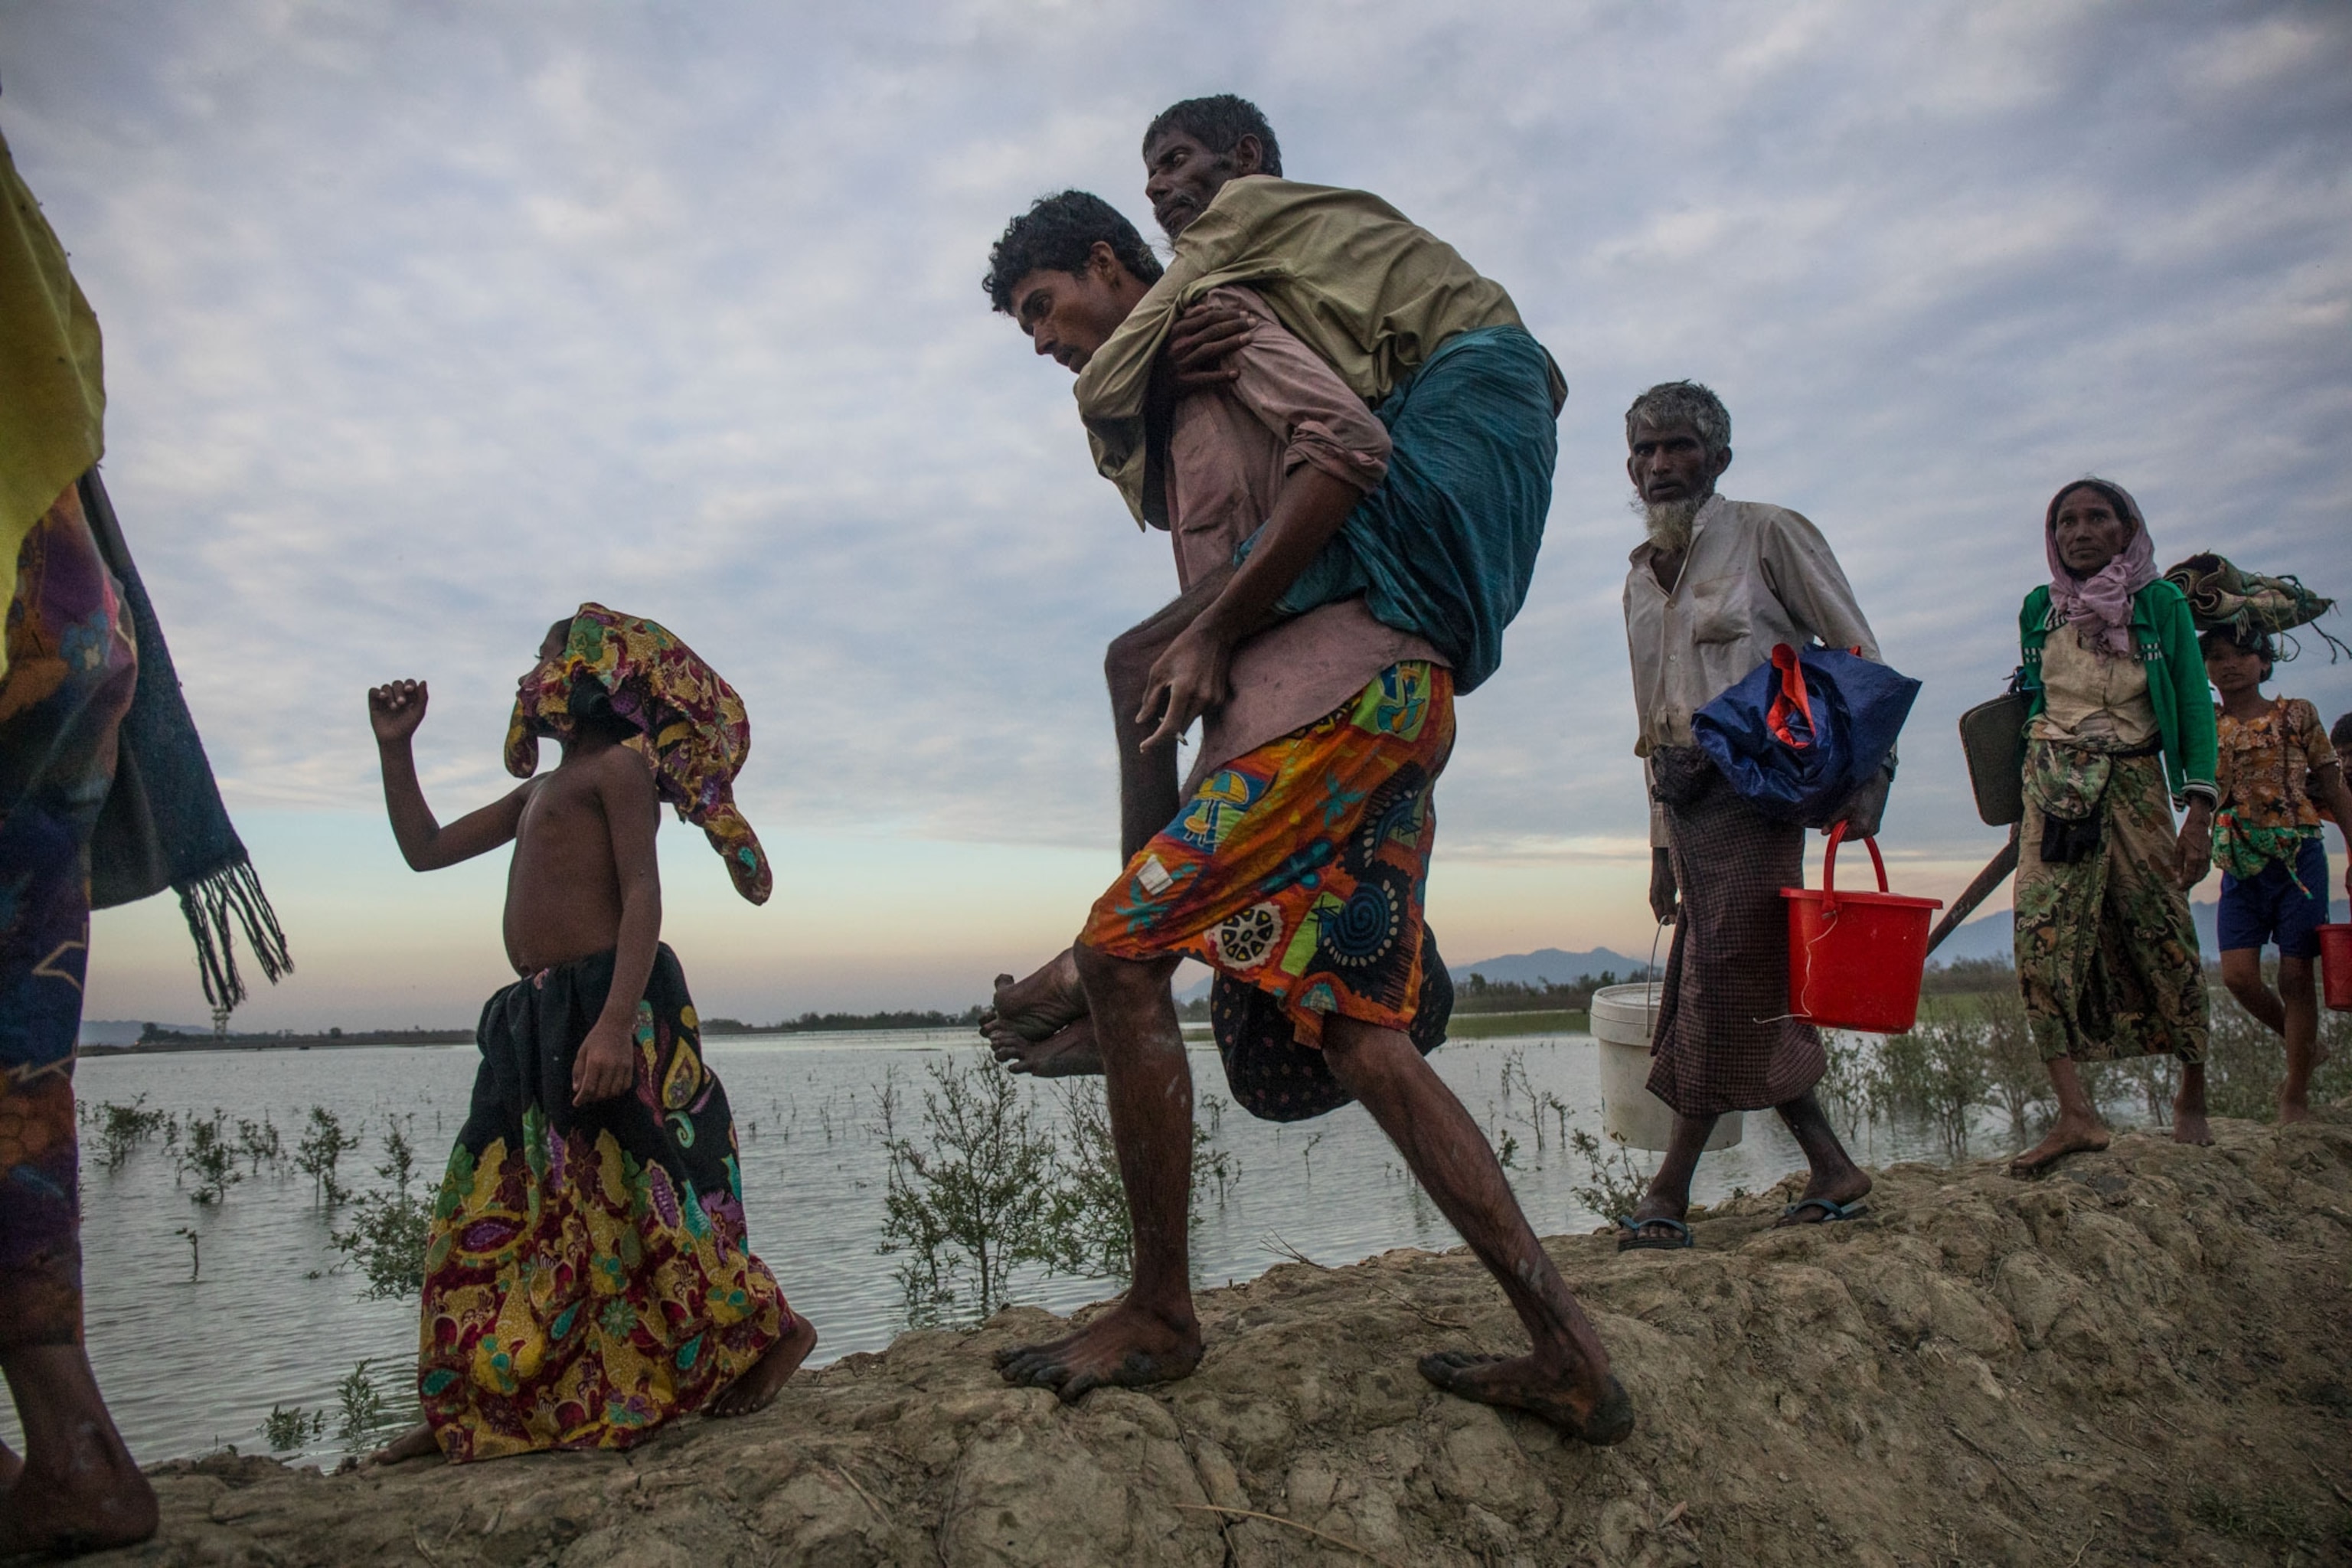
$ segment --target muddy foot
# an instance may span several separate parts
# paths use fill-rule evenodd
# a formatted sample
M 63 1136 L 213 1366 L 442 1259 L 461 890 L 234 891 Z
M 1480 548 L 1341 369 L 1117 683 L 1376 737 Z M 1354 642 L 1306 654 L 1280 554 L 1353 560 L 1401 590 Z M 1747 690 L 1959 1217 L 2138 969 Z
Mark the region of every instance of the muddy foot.
M 716 1397 L 703 1413 L 709 1417 L 724 1419 L 753 1414 L 769 1405 L 818 1342 L 817 1330 L 804 1318 L 795 1315 L 791 1331 Z
M 1052 1388 L 1068 1404 L 1094 1387 L 1108 1385 L 1135 1387 L 1178 1380 L 1192 1374 L 1204 1352 L 1197 1324 L 1189 1321 L 1181 1327 L 1122 1302 L 1083 1330 L 1057 1341 L 996 1352 L 995 1363 L 1007 1384 Z
M 1811 1179 L 1790 1212 L 1776 1222 L 1775 1228 L 1827 1223 L 1845 1216 L 1840 1212 L 1857 1203 L 1873 1189 L 1872 1178 L 1858 1167 L 1850 1167 L 1825 1176 L 1820 1174 Z
M 2208 1120 L 2203 1110 L 2183 1112 L 2176 1106 L 2173 1122 L 2172 1139 L 2176 1143 L 2194 1145 L 2210 1145 L 2214 1142 Z
M 981 1019 L 981 1032 L 992 1037 L 1000 1030 L 1008 1030 L 1029 1041 L 1045 1041 L 1087 1014 L 1087 1008 L 1072 951 L 1066 950 L 1028 976 L 1016 982 L 1009 973 L 996 977 L 994 1005 Z
M 2109 1145 L 2110 1135 L 2105 1129 L 2094 1123 L 2075 1125 L 2061 1121 L 2039 1144 L 2012 1160 L 2008 1171 L 2013 1177 L 2039 1173 L 2071 1153 L 2105 1151 Z
M 1507 1359 L 1458 1350 L 1425 1354 L 1417 1364 L 1423 1376 L 1441 1390 L 1478 1403 L 1528 1411 L 1586 1443 L 1605 1447 L 1622 1441 L 1632 1431 L 1635 1421 L 1631 1399 L 1614 1375 L 1604 1374 L 1597 1389 L 1590 1379 L 1577 1380 L 1539 1368 L 1531 1355 Z
M 20 1466 L 0 1503 L 0 1559 L 26 1554 L 67 1556 L 137 1543 L 153 1536 L 158 1525 L 158 1507 L 153 1489 L 120 1449 L 112 1462 L 95 1463 L 65 1476 Z
M 1083 1016 L 1044 1041 L 1032 1041 L 1001 1024 L 985 1030 L 996 1060 L 1010 1072 L 1041 1078 L 1098 1075 L 1104 1072 L 1091 1018 Z
M 2306 1101 L 2291 1103 L 2283 1100 L 2279 1104 L 2276 1120 L 2279 1124 L 2285 1125 L 2307 1121 L 2314 1120 L 2314 1113 Z
M 404 1432 L 393 1442 L 367 1456 L 364 1464 L 369 1467 L 395 1465 L 414 1459 L 440 1455 L 440 1450 L 431 1426 L 420 1424 Z

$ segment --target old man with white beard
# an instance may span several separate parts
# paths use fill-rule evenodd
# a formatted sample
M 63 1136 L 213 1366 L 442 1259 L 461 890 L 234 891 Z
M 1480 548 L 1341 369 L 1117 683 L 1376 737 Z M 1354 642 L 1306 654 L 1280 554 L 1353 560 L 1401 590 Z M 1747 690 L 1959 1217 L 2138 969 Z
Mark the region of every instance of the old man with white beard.
M 1727 500 L 1714 487 L 1732 459 L 1729 415 L 1713 391 L 1694 382 L 1674 382 L 1647 390 L 1627 410 L 1628 469 L 1649 537 L 1633 552 L 1623 598 L 1642 755 L 1652 791 L 1653 912 L 1675 925 L 1654 1033 L 1649 1088 L 1676 1113 L 1670 1148 L 1636 1211 L 1620 1223 L 1620 1249 L 1686 1247 L 1690 1180 L 1716 1118 L 1726 1111 L 1774 1109 L 1806 1153 L 1811 1178 L 1780 1224 L 1828 1223 L 1853 1215 L 1873 1184 L 1839 1142 L 1813 1092 L 1826 1063 L 1817 1030 L 1788 1015 L 1787 920 L 1780 889 L 1803 884 L 1803 828 L 1769 819 L 1734 790 L 1693 741 L 1692 714 L 1769 658 L 1774 645 L 1815 642 L 1878 658 L 1876 641 L 1826 540 L 1804 516 L 1775 505 Z M 1875 833 L 1892 766 L 1843 809 L 1850 837 Z

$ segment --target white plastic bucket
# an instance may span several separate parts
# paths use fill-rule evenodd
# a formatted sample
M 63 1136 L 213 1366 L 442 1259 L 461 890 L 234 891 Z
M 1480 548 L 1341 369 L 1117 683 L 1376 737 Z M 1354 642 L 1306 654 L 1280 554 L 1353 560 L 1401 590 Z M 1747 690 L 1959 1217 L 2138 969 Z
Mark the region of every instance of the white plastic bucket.
M 1591 1030 L 1598 1045 L 1604 1134 L 1633 1148 L 1659 1152 L 1668 1149 L 1675 1117 L 1672 1110 L 1645 1087 L 1651 1068 L 1650 1044 L 1659 1005 L 1660 985 L 1656 982 L 1604 986 L 1592 994 L 1590 1014 Z M 1743 1137 L 1743 1114 L 1732 1111 L 1718 1117 L 1705 1147 L 1711 1152 L 1738 1144 Z

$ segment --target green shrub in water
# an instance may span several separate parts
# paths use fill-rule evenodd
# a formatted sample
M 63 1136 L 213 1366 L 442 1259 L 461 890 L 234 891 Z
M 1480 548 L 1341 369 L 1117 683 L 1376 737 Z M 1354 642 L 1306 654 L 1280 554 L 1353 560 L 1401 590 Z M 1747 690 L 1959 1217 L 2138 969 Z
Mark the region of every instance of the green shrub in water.
M 330 1208 L 336 1207 L 348 1201 L 352 1193 L 339 1182 L 339 1161 L 343 1153 L 356 1151 L 362 1142 L 357 1126 L 347 1132 L 335 1114 L 322 1106 L 315 1105 L 310 1110 L 308 1127 L 298 1144 L 293 1161 L 298 1169 L 313 1177 L 315 1199 Z
M 421 1294 L 426 1241 L 432 1212 L 431 1197 L 415 1193 L 415 1155 L 403 1118 L 387 1118 L 383 1161 L 375 1170 L 391 1185 L 362 1195 L 352 1204 L 353 1220 L 349 1229 L 331 1233 L 332 1245 L 355 1265 L 367 1282 L 364 1299 L 398 1299 Z
M 226 1113 L 216 1109 L 210 1119 L 189 1116 L 175 1156 L 181 1179 L 190 1183 L 189 1196 L 196 1204 L 208 1206 L 222 1201 L 228 1188 L 243 1178 L 236 1167 L 239 1152 L 225 1134 Z
M 1588 1209 L 1605 1219 L 1632 1215 L 1648 1190 L 1649 1178 L 1638 1169 L 1627 1146 L 1612 1140 L 1608 1146 L 1580 1127 L 1570 1133 L 1570 1147 L 1586 1164 L 1587 1181 L 1570 1187 L 1575 1198 Z
M 284 1407 L 274 1405 L 262 1425 L 265 1440 L 272 1452 L 284 1453 L 298 1451 L 324 1435 L 328 1418 L 324 1410 L 306 1411 L 300 1406 Z
M 935 1322 L 958 1310 L 973 1320 L 984 1319 L 1003 1304 L 1007 1274 L 1022 1261 L 1045 1262 L 1051 1247 L 1046 1221 L 1056 1173 L 1055 1139 L 1008 1073 L 949 1058 L 931 1066 L 919 1112 L 927 1138 L 920 1145 L 900 1130 L 896 1079 L 886 1078 L 878 1124 L 888 1160 L 882 1256 L 905 1256 L 898 1273 L 911 1322 Z
M 119 1170 L 138 1148 L 144 1145 L 163 1130 L 167 1119 L 165 1111 L 146 1109 L 143 1093 L 128 1105 L 107 1101 L 83 1107 L 83 1117 L 97 1123 L 100 1164 L 108 1171 Z

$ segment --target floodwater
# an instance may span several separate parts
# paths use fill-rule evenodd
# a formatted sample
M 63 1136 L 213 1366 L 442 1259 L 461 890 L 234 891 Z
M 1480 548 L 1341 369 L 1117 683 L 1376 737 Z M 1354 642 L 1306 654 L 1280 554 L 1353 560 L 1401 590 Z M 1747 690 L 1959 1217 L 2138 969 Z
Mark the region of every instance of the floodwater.
M 404 1404 L 416 1349 L 415 1300 L 367 1300 L 329 1241 L 332 1220 L 289 1157 L 311 1107 L 323 1105 L 364 1137 L 341 1167 L 347 1186 L 369 1190 L 390 1117 L 407 1117 L 428 1192 L 465 1114 L 478 1057 L 470 1046 L 213 1052 L 87 1058 L 77 1071 L 84 1105 L 137 1100 L 164 1111 L 272 1121 L 289 1159 L 248 1171 L 218 1205 L 197 1205 L 159 1137 L 111 1173 L 98 1163 L 94 1127 L 83 1128 L 83 1197 L 89 1348 L 105 1394 L 133 1451 L 143 1463 L 232 1446 L 264 1452 L 263 1421 L 274 1405 L 336 1410 L 335 1386 L 363 1359 Z M 886 1079 L 898 1085 L 900 1133 L 920 1137 L 920 1091 L 949 1052 L 985 1063 L 985 1049 L 962 1030 L 709 1038 L 705 1047 L 734 1105 L 751 1243 L 823 1337 L 813 1363 L 883 1347 L 907 1322 L 891 1258 L 879 1256 L 887 1156 L 877 1124 Z M 1202 1287 L 1255 1278 L 1292 1248 L 1330 1266 L 1396 1247 L 1448 1248 L 1458 1241 L 1360 1107 L 1287 1127 L 1257 1121 L 1227 1102 L 1214 1048 L 1194 1045 L 1198 1117 L 1233 1176 L 1201 1194 L 1193 1267 Z M 1583 1232 L 1601 1222 L 1571 1191 L 1591 1175 L 1564 1145 L 1562 1112 L 1532 1110 L 1528 1091 L 1565 1106 L 1564 1125 L 1600 1134 L 1597 1056 L 1590 1035 L 1565 1034 L 1449 1043 L 1431 1059 L 1499 1146 L 1512 1139 L 1511 1179 L 1539 1233 Z M 1700 1203 L 1765 1187 L 1803 1163 L 1774 1117 L 1749 1115 L 1743 1143 L 1704 1159 L 1694 1195 Z M 1064 1311 L 1116 1292 L 1118 1281 L 1016 1276 L 1013 1299 Z M 1948 1157 L 1932 1133 L 1876 1129 L 1854 1151 L 1875 1160 Z M 1059 1109 L 1057 1086 L 1023 1084 L 1048 1110 Z M 339 1446 L 330 1435 L 305 1445 L 311 1457 L 332 1458 Z M 0 1409 L 0 1434 L 16 1442 L 13 1413 Z M 202 1266 L 191 1279 L 191 1231 Z

